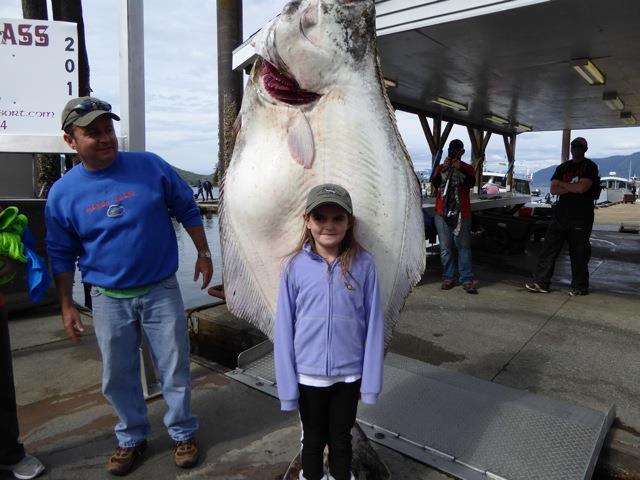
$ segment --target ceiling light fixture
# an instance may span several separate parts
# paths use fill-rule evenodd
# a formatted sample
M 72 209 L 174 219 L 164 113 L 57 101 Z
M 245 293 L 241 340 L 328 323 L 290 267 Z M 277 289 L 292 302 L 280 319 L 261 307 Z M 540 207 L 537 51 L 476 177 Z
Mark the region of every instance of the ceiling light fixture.
M 518 122 L 515 126 L 516 129 L 525 132 L 529 132 L 533 130 L 533 127 L 525 124 L 519 123 Z
M 620 111 L 624 109 L 624 104 L 620 98 L 617 94 L 617 92 L 604 92 L 602 99 L 607 105 L 610 109 Z
M 384 84 L 387 89 L 397 88 L 397 82 L 394 80 L 386 78 L 384 78 Z
M 510 120 L 506 118 L 493 114 L 490 113 L 483 116 L 484 120 L 485 120 L 492 123 L 503 126 L 508 125 L 510 124 Z
M 630 125 L 634 125 L 638 122 L 637 121 L 634 115 L 630 111 L 620 112 L 620 117 L 624 122 L 626 124 Z
M 606 78 L 604 74 L 592 63 L 590 59 L 586 58 L 576 59 L 571 61 L 571 67 L 580 75 L 591 85 L 602 85 L 606 83 Z
M 459 102 L 440 96 L 437 96 L 433 98 L 432 97 L 431 102 L 457 111 L 466 111 L 468 108 L 466 104 Z

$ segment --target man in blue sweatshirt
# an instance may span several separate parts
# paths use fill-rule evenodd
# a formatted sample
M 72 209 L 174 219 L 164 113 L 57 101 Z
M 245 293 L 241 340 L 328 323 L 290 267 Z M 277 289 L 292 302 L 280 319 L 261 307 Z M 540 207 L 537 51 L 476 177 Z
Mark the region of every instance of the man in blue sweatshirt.
M 49 194 L 46 208 L 47 248 L 58 291 L 64 327 L 69 337 L 77 342 L 85 329 L 72 299 L 72 288 L 76 261 L 80 265 L 83 281 L 92 285 L 93 323 L 103 361 L 102 391 L 120 419 L 114 430 L 119 444 L 106 469 L 114 475 L 125 475 L 145 449 L 149 426 L 140 379 L 139 349 L 143 331 L 148 341 L 155 364 L 160 373 L 163 396 L 167 405 L 164 422 L 174 443 L 175 464 L 181 467 L 192 467 L 197 463 L 198 449 L 194 437 L 199 423 L 190 410 L 190 391 L 189 345 L 184 307 L 175 273 L 178 267 L 178 248 L 171 217 L 175 217 L 184 227 L 192 239 L 198 252 L 195 268 L 194 281 L 202 275 L 202 289 L 209 284 L 213 271 L 211 257 L 198 208 L 195 204 L 191 188 L 181 180 L 170 165 L 156 155 L 146 152 L 119 152 L 112 120 L 119 120 L 108 103 L 92 97 L 82 97 L 69 101 L 62 112 L 62 128 L 65 142 L 77 152 L 82 161 L 54 184 Z

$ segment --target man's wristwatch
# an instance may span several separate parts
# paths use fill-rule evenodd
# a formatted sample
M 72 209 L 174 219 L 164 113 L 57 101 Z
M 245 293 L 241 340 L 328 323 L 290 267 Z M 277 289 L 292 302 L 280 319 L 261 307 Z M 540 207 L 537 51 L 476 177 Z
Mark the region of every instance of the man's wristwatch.
M 198 258 L 207 258 L 211 259 L 211 252 L 208 250 L 204 250 L 206 251 L 198 251 Z

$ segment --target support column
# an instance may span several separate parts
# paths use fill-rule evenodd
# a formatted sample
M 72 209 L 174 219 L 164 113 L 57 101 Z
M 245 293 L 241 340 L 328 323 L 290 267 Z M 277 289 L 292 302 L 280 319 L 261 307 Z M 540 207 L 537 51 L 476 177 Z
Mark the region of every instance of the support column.
M 217 33 L 218 55 L 218 135 L 219 139 L 218 164 L 215 178 L 220 182 L 230 162 L 235 142 L 235 134 L 233 126 L 241 107 L 243 84 L 241 71 L 235 72 L 232 68 L 232 58 L 233 50 L 242 43 L 243 28 L 242 19 L 242 0 L 217 0 Z
M 85 32 L 83 16 L 82 4 L 81 0 L 52 0 L 52 11 L 54 20 L 72 22 L 77 24 L 78 36 L 78 92 L 79 96 L 91 96 L 90 79 L 90 72 L 85 39 Z
M 144 30 L 143 1 L 137 0 L 121 0 L 120 51 L 120 78 L 121 118 L 120 125 L 121 133 L 124 138 L 121 148 L 125 151 L 144 151 L 146 147 L 145 118 L 145 84 L 144 61 Z
M 562 137 L 561 158 L 561 164 L 569 160 L 570 149 L 571 129 L 564 129 Z
M 515 161 L 516 135 L 515 133 L 513 134 L 503 134 L 503 138 L 507 157 L 508 161 L 508 166 L 506 183 L 508 191 L 511 192 L 513 191 L 513 173 Z
M 482 185 L 483 167 L 484 165 L 486 148 L 491 137 L 491 132 L 485 132 L 479 129 L 471 127 L 467 127 L 472 150 L 471 158 L 473 166 L 476 171 L 476 184 L 474 190 L 476 194 L 481 194 Z
M 443 150 L 449 135 L 453 126 L 453 122 L 447 122 L 443 132 L 441 128 L 441 119 L 434 119 L 433 133 L 430 127 L 426 115 L 422 114 L 418 114 L 420 122 L 432 155 L 432 173 L 440 162 L 442 151 Z

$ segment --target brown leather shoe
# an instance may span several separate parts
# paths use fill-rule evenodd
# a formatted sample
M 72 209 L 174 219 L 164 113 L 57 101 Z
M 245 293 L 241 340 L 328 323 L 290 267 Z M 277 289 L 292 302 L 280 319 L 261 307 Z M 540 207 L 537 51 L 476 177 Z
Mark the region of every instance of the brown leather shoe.
M 463 284 L 463 288 L 467 293 L 472 294 L 476 294 L 478 293 L 477 288 L 475 282 L 466 282 L 464 283 Z
M 454 287 L 454 283 L 452 280 L 446 279 L 442 281 L 441 288 L 443 290 L 449 290 L 453 288 Z
M 142 455 L 146 449 L 147 445 L 146 439 L 144 441 L 134 447 L 117 447 L 115 453 L 112 455 L 107 464 L 107 471 L 111 474 L 117 476 L 123 476 L 129 473 L 136 459 Z
M 195 438 L 182 441 L 176 441 L 174 445 L 174 459 L 177 466 L 181 468 L 190 468 L 196 465 L 198 461 L 199 451 L 198 453 L 198 448 Z

